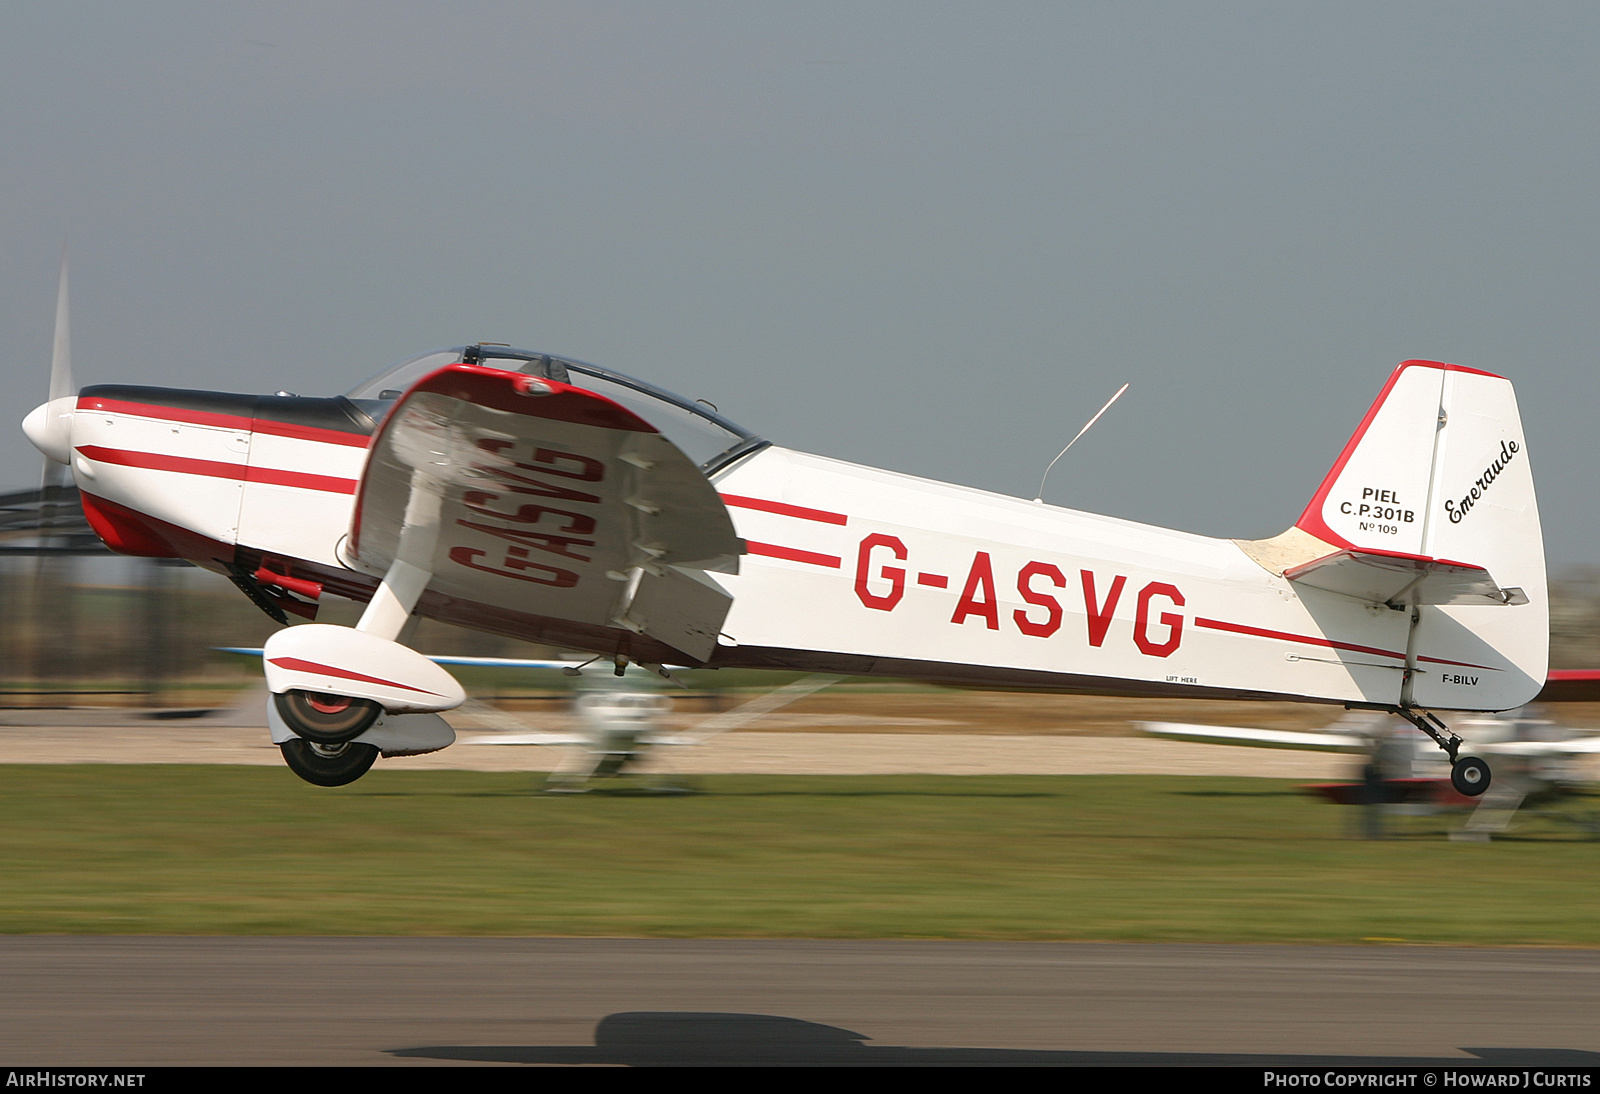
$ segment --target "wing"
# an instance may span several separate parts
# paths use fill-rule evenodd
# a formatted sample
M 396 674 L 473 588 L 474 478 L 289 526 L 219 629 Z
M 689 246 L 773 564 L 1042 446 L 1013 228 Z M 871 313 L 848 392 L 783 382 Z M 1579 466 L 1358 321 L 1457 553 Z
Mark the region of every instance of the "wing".
M 587 746 L 593 743 L 593 738 L 582 734 L 547 732 L 527 732 L 463 738 L 463 743 L 485 745 L 520 745 L 565 746 Z
M 435 664 L 510 669 L 553 670 L 578 669 L 584 662 L 573 660 L 528 659 L 471 656 L 464 655 L 424 655 Z
M 1371 748 L 1371 741 L 1359 735 L 1323 732 L 1302 732 L 1157 722 L 1137 722 L 1137 727 L 1146 735 L 1193 742 L 1304 750 L 1347 752 L 1362 752 Z
M 434 664 L 511 669 L 551 670 L 560 671 L 582 668 L 585 662 L 573 660 L 528 659 L 489 657 L 462 655 L 423 655 Z M 213 651 L 251 657 L 259 659 L 263 651 L 258 647 L 213 647 Z M 688 666 L 666 665 L 661 667 L 671 670 Z
M 744 547 L 718 494 L 692 461 L 642 418 L 600 395 L 554 381 L 479 366 L 452 365 L 422 380 L 402 397 L 376 434 L 361 481 L 344 561 L 372 575 L 387 575 L 398 561 L 427 574 L 426 613 L 494 630 L 497 618 L 521 633 L 540 632 L 574 647 L 631 653 L 635 660 L 702 662 L 711 655 L 731 598 L 705 571 L 735 573 Z

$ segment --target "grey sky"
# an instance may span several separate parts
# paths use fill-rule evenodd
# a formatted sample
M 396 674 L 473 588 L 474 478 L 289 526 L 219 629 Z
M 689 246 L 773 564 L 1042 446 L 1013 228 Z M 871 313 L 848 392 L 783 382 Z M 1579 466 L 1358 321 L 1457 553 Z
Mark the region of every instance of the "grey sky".
M 401 355 L 482 338 L 549 350 L 604 364 L 700 398 L 780 444 L 1029 497 L 1046 462 L 1124 380 L 1131 391 L 1052 473 L 1049 501 L 1215 535 L 1271 535 L 1292 522 L 1397 361 L 1420 356 L 1498 371 L 1517 382 L 1553 565 L 1600 562 L 1595 501 L 1600 167 L 1600 8 L 1592 4 L 785 4 L 11 3 L 0 11 L 0 361 L 16 422 L 45 392 L 58 250 L 70 239 L 77 379 L 334 394 Z M 13 425 L 0 430 L 0 482 L 37 482 L 38 457 Z

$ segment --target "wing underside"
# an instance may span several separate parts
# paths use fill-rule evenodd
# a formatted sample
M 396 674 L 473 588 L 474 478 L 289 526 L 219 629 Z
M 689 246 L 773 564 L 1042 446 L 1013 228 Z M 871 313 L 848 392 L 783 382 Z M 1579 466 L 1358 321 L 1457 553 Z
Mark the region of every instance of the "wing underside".
M 711 655 L 732 598 L 707 572 L 735 573 L 744 547 L 721 500 L 703 473 L 654 427 L 620 405 L 590 391 L 524 374 L 455 364 L 424 379 L 401 398 L 374 438 L 344 555 L 348 564 L 374 575 L 393 574 L 400 563 L 426 576 L 428 594 L 456 605 L 563 621 L 608 636 L 617 652 L 626 652 L 630 635 L 643 635 L 699 664 Z

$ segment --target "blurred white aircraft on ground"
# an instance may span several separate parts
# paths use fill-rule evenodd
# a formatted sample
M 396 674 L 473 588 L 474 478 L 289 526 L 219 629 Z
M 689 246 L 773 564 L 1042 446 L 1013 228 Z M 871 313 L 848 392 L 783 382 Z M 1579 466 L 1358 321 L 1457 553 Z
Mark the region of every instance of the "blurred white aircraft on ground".
M 768 714 L 843 679 L 838 675 L 812 674 L 755 697 L 730 710 L 707 717 L 688 731 L 673 733 L 662 728 L 673 707 L 668 694 L 607 673 L 587 675 L 573 705 L 581 724 L 577 731 L 524 731 L 515 715 L 481 708 L 475 712 L 493 717 L 509 732 L 463 738 L 462 744 L 564 746 L 569 749 L 566 761 L 549 775 L 546 790 L 572 792 L 586 789 L 589 780 L 622 774 L 646 760 L 655 748 L 698 745 L 725 733 L 749 726 Z
M 1310 788 L 1339 804 L 1441 807 L 1476 804 L 1470 819 L 1451 839 L 1479 840 L 1506 830 L 1525 801 L 1554 796 L 1595 782 L 1595 775 L 1578 760 L 1600 754 L 1600 733 L 1567 729 L 1546 716 L 1543 705 L 1531 705 L 1512 712 L 1462 719 L 1458 724 L 1471 740 L 1461 752 L 1492 760 L 1495 778 L 1488 792 L 1475 799 L 1460 796 L 1452 787 L 1447 764 L 1400 720 L 1382 712 L 1350 712 L 1321 731 L 1295 731 L 1166 722 L 1136 722 L 1145 735 L 1167 739 L 1240 746 L 1349 753 L 1365 757 L 1358 783 L 1321 784 Z M 1580 826 L 1600 836 L 1600 826 L 1571 817 Z

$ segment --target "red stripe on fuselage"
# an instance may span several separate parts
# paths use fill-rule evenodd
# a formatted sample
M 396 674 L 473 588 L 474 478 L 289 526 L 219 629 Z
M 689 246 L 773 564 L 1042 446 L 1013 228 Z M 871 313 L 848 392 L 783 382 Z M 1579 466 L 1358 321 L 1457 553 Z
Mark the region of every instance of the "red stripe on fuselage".
M 1492 667 L 1428 656 L 1419 655 L 1417 659 L 1424 662 L 1463 667 L 1468 667 L 1480 669 L 1487 671 L 1501 671 Z
M 233 429 L 303 440 L 363 448 L 369 447 L 370 438 L 364 435 L 276 421 L 200 410 L 93 397 L 79 399 L 78 408 L 219 428 Z
M 1322 637 L 1303 635 L 1200 617 L 1196 617 L 1195 624 L 1203 628 L 1321 646 L 1334 649 L 1392 658 L 1404 661 L 1405 653 L 1327 639 Z M 1498 671 L 1491 667 L 1439 658 L 1419 656 L 1418 660 L 1433 663 L 1481 669 L 1487 671 Z
M 771 557 L 829 568 L 838 569 L 842 567 L 842 558 L 835 556 L 776 545 L 747 540 L 746 545 L 748 554 Z
M 1394 658 L 1404 660 L 1405 654 L 1373 647 L 1335 641 L 1319 637 L 1302 635 L 1199 617 L 1195 619 L 1196 625 L 1203 628 L 1270 638 L 1286 641 L 1306 643 L 1325 647 Z
M 103 463 L 210 477 L 232 479 L 340 494 L 355 494 L 358 480 L 269 468 L 249 466 L 244 464 L 84 445 L 76 450 L 89 459 Z
M 720 495 L 726 505 L 761 511 L 842 526 L 847 524 L 848 519 L 846 515 L 797 505 L 724 493 Z

